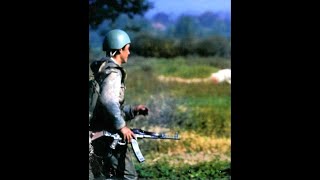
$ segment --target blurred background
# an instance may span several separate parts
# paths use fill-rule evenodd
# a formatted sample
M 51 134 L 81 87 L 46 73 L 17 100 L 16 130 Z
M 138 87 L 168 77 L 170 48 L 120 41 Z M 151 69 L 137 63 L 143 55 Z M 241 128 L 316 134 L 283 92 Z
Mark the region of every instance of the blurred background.
M 101 59 L 105 54 L 102 50 L 103 37 L 109 30 L 117 28 L 125 30 L 131 38 L 131 53 L 128 61 L 124 66 L 127 71 L 126 90 L 126 103 L 131 105 L 146 104 L 150 111 L 149 116 L 137 118 L 130 123 L 130 127 L 143 129 L 147 131 L 164 132 L 169 135 L 178 131 L 181 139 L 177 141 L 171 140 L 161 140 L 139 139 L 138 142 L 146 161 L 141 164 L 134 160 L 140 178 L 155 179 L 231 179 L 230 169 L 231 159 L 231 85 L 227 83 L 214 84 L 210 78 L 211 74 L 221 69 L 231 69 L 231 0 L 157 0 L 89 0 L 89 65 L 92 61 Z M 93 77 L 89 67 L 89 78 Z M 89 180 L 92 178 L 89 168 Z

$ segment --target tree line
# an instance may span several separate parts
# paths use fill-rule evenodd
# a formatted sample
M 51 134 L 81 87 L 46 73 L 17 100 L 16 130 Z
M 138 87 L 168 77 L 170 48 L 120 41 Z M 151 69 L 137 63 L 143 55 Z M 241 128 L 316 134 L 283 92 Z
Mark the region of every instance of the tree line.
M 230 15 L 225 15 L 212 12 L 205 12 L 199 15 L 193 15 L 183 14 L 175 18 L 173 18 L 165 13 L 161 12 L 156 14 L 150 19 L 143 16 L 147 9 L 153 6 L 146 1 L 137 1 L 137 4 L 131 4 L 130 7 L 140 7 L 139 11 L 136 9 L 129 13 L 128 9 L 124 12 L 116 8 L 123 5 L 129 8 L 129 4 L 113 4 L 108 1 L 105 2 L 101 0 L 92 1 L 88 1 L 91 8 L 90 12 L 89 35 L 89 48 L 91 55 L 100 51 L 103 38 L 108 31 L 115 28 L 119 28 L 125 30 L 129 35 L 133 42 L 131 48 L 133 54 L 149 57 L 163 57 L 168 58 L 187 55 L 210 56 L 231 57 L 231 22 Z M 95 12 L 103 12 L 101 9 L 106 8 L 109 10 L 103 15 Z M 129 1 L 120 1 L 123 3 L 129 3 Z

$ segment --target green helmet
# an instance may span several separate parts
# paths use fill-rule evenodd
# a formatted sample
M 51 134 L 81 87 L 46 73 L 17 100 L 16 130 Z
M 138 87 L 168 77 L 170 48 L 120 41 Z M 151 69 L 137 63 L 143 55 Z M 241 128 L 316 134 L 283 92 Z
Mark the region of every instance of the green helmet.
M 108 32 L 104 39 L 103 46 L 103 51 L 109 51 L 111 49 L 119 49 L 123 48 L 126 44 L 131 43 L 130 39 L 128 35 L 125 31 L 119 29 L 115 29 Z

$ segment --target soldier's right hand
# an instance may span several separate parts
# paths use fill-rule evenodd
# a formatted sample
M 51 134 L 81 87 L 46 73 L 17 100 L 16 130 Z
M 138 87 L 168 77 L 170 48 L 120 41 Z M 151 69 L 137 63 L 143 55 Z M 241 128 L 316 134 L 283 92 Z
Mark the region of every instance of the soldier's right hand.
M 135 135 L 131 130 L 131 129 L 125 126 L 126 127 L 121 128 L 120 131 L 123 136 L 124 141 L 129 142 L 127 143 L 131 143 L 131 139 L 133 138 L 136 139 Z

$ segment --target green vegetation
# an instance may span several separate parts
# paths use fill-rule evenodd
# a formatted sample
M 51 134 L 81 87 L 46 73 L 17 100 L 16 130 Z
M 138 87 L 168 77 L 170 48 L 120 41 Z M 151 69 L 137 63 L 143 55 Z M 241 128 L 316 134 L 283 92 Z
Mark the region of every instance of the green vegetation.
M 179 77 L 188 79 L 195 78 L 206 78 L 219 69 L 226 68 L 230 68 L 230 59 L 215 57 L 179 57 L 170 59 L 162 58 L 153 58 L 131 57 L 126 65 L 128 75 L 127 83 L 126 100 L 127 104 L 146 104 L 150 109 L 150 114 L 146 117 L 140 117 L 130 123 L 131 127 L 138 127 L 152 131 L 161 131 L 171 134 L 178 130 L 181 138 L 179 141 L 170 141 L 140 140 L 139 144 L 142 152 L 146 158 L 146 162 L 141 164 L 136 163 L 137 170 L 141 178 L 158 179 L 229 179 L 231 175 L 221 170 L 230 167 L 231 141 L 230 142 L 231 127 L 231 89 L 229 84 L 222 84 L 214 85 L 211 81 L 200 83 L 189 83 L 163 82 L 158 78 L 159 76 L 172 77 Z
M 90 56 L 95 56 L 102 50 L 101 44 L 106 33 L 112 29 L 117 28 L 125 30 L 129 35 L 132 42 L 131 50 L 134 55 L 146 57 L 169 58 L 174 58 L 180 56 L 190 56 L 195 55 L 204 57 L 211 56 L 215 56 L 227 58 L 231 58 L 231 20 L 229 15 L 224 18 L 220 18 L 222 14 L 210 12 L 205 12 L 200 15 L 181 15 L 177 18 L 173 18 L 164 13 L 158 13 L 150 19 L 137 15 L 130 16 L 128 11 L 125 15 L 117 12 L 119 11 L 112 12 L 105 9 L 98 13 L 92 11 L 101 8 L 98 4 L 93 3 L 89 5 L 90 13 L 89 17 L 90 21 L 89 32 L 89 50 Z M 103 20 L 103 16 L 108 15 L 108 13 L 114 14 L 114 21 L 110 18 Z M 150 6 L 145 1 L 140 3 L 146 3 L 146 7 Z
M 146 57 L 160 57 L 171 58 L 183 55 L 196 55 L 205 57 L 208 56 L 215 56 L 226 57 L 230 56 L 231 49 L 230 48 L 230 40 L 225 37 L 217 35 L 212 35 L 208 37 L 204 37 L 200 38 L 200 37 L 195 38 L 195 37 L 182 38 L 180 39 L 176 37 L 162 37 L 158 35 L 153 35 L 147 32 L 140 32 L 134 39 L 133 37 L 133 42 L 135 42 L 134 46 L 132 46 L 132 51 L 138 55 Z
M 182 165 L 176 166 L 178 165 L 173 166 L 169 165 L 167 161 L 163 160 L 151 165 L 144 164 L 140 166 L 136 166 L 137 171 L 139 175 L 139 178 L 149 179 L 153 179 L 156 177 L 158 179 L 204 179 L 227 180 L 231 179 L 230 168 L 230 164 L 226 161 L 213 161 L 201 163 L 192 166 L 188 165 Z
M 154 73 L 158 75 L 172 76 L 186 78 L 192 78 L 196 77 L 201 78 L 207 77 L 213 72 L 217 71 L 219 69 L 211 65 L 210 67 L 208 63 L 205 64 L 200 62 L 194 61 L 191 60 L 191 56 L 189 61 L 186 61 L 186 59 L 182 57 L 175 57 L 177 58 L 168 59 L 162 58 L 156 59 L 158 58 L 143 59 L 147 61 L 144 65 L 144 69 L 143 67 L 142 70 L 146 71 L 146 66 L 151 66 L 147 68 L 149 69 L 153 69 Z M 197 57 L 194 58 L 198 59 Z M 201 58 L 204 59 L 206 58 Z
M 139 140 L 139 145 L 146 161 L 140 164 L 134 160 L 137 171 L 141 179 L 213 179 L 224 180 L 231 179 L 230 169 L 231 155 L 231 89 L 229 84 L 220 84 L 214 85 L 209 78 L 212 73 L 224 68 L 231 68 L 231 18 L 220 18 L 218 13 L 206 12 L 198 16 L 182 15 L 175 19 L 171 19 L 166 13 L 158 13 L 151 20 L 140 16 L 153 5 L 145 0 L 135 2 L 127 0 L 119 1 L 95 1 L 89 0 L 89 63 L 106 55 L 101 48 L 103 38 L 109 30 L 116 28 L 125 30 L 132 40 L 131 53 L 128 63 L 124 65 L 128 74 L 126 96 L 126 105 L 146 104 L 150 110 L 148 117 L 138 117 L 130 123 L 130 127 L 140 128 L 150 131 L 173 133 L 177 131 L 180 135 L 180 141 L 160 140 Z M 158 77 L 173 78 L 179 78 L 183 81 L 166 81 Z M 207 80 L 195 83 L 184 83 L 194 79 L 205 79 Z M 89 180 L 93 178 L 89 168 Z M 89 79 L 92 74 L 89 68 Z M 153 25 L 159 25 L 164 28 L 157 27 Z
M 193 130 L 204 135 L 215 135 L 219 137 L 230 137 L 231 100 L 231 89 L 229 84 L 221 84 L 215 85 L 210 81 L 199 83 L 189 83 L 163 82 L 158 78 L 161 74 L 168 77 L 197 78 L 208 78 L 214 72 L 222 68 L 228 68 L 231 62 L 227 59 L 217 58 L 213 57 L 209 58 L 197 58 L 193 57 L 185 58 L 180 57 L 173 59 L 131 57 L 126 65 L 128 76 L 126 96 L 126 102 L 129 104 L 138 103 L 146 104 L 150 109 L 150 115 L 145 117 L 146 121 L 133 121 L 134 126 L 144 126 L 157 125 L 163 127 L 175 128 L 178 130 Z M 211 65 L 216 64 L 216 66 Z
M 130 122 L 130 127 L 143 129 L 148 131 L 161 132 L 165 132 L 169 135 L 179 131 L 180 140 L 161 140 L 139 139 L 139 145 L 142 153 L 146 160 L 144 163 L 139 163 L 134 159 L 135 165 L 141 179 L 219 179 L 224 180 L 231 179 L 230 171 L 231 153 L 231 86 L 228 84 L 214 84 L 210 81 L 196 83 L 170 82 L 162 81 L 158 76 L 171 77 L 177 77 L 186 79 L 199 78 L 207 79 L 213 72 L 223 68 L 230 68 L 230 59 L 218 57 L 199 57 L 191 56 L 187 57 L 165 58 L 146 58 L 132 55 L 124 66 L 127 70 L 126 93 L 126 104 L 136 105 L 139 104 L 146 104 L 149 108 L 149 115 L 145 117 L 138 117 L 134 120 Z
M 107 0 L 109 1 L 101 0 L 89 0 L 89 25 L 96 28 L 97 26 L 101 24 L 104 20 L 109 19 L 113 21 L 118 18 L 121 14 L 121 13 L 125 13 L 130 17 L 132 17 L 137 14 L 142 14 L 146 12 L 149 9 L 153 7 L 153 4 L 145 0 L 134 1 L 128 0 L 123 0 L 119 1 L 115 0 Z

